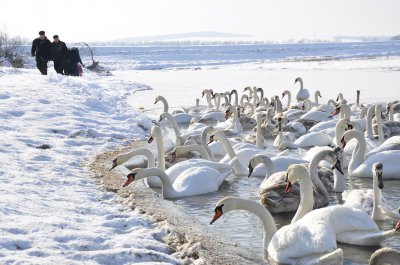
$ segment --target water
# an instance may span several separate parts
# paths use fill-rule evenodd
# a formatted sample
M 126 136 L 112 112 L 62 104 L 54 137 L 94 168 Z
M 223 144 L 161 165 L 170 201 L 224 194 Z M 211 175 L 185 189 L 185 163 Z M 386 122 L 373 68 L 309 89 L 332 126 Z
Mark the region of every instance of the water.
M 255 201 L 259 200 L 258 194 L 259 186 L 264 178 L 230 175 L 217 192 L 196 196 L 177 198 L 172 200 L 175 204 L 201 223 L 208 226 L 214 214 L 215 206 L 219 200 L 227 196 L 232 196 L 244 198 Z M 234 211 L 225 214 L 214 223 L 211 227 L 229 238 L 231 243 L 247 248 L 263 258 L 262 235 L 263 231 L 262 224 L 258 217 L 246 211 Z M 345 244 L 340 244 L 337 246 L 343 249 L 344 253 L 345 264 L 367 264 L 370 256 L 376 250 L 381 246 L 369 247 L 364 247 Z M 390 206 L 397 209 L 400 205 L 400 180 L 386 180 L 384 183 L 383 195 L 387 200 Z M 356 188 L 368 189 L 372 188 L 372 179 L 360 178 L 350 178 L 345 174 L 347 189 Z M 273 214 L 274 219 L 278 229 L 283 226 L 289 224 L 295 212 L 291 213 Z M 400 249 L 400 233 L 395 234 L 397 235 L 384 240 L 381 244 L 382 247 L 386 246 Z M 381 230 L 389 230 L 394 228 L 395 223 L 390 220 L 376 222 Z M 342 202 L 341 194 L 330 193 L 330 205 L 334 205 Z M 163 131 L 167 134 L 166 138 L 174 139 L 174 134 L 171 127 Z M 298 155 L 296 150 L 292 150 L 287 154 L 295 156 Z M 272 142 L 267 142 L 270 147 Z

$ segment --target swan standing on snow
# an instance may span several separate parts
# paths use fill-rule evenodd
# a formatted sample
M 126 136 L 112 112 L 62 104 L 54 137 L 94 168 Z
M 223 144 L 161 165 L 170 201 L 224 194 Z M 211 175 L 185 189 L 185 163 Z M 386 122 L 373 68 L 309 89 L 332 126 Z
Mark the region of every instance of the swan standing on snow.
M 337 248 L 334 231 L 320 222 L 314 222 L 306 223 L 298 222 L 294 224 L 287 225 L 277 230 L 273 217 L 266 208 L 256 202 L 250 200 L 232 197 L 226 197 L 217 203 L 214 216 L 209 224 L 213 223 L 225 213 L 235 210 L 245 210 L 253 213 L 261 219 L 263 226 L 263 245 L 265 257 L 269 256 L 273 261 L 286 264 L 338 264 L 342 259 L 342 250 Z
M 349 176 L 358 177 L 372 177 L 372 165 L 375 163 L 382 163 L 385 170 L 385 179 L 400 179 L 400 162 L 400 151 L 395 150 L 389 151 L 384 151 L 370 156 L 366 159 L 365 157 L 367 145 L 364 137 L 361 132 L 353 129 L 348 131 L 344 133 L 341 140 L 342 148 L 344 148 L 348 142 L 352 139 L 356 139 L 358 143 L 358 148 L 354 149 L 348 168 L 348 172 Z
M 310 96 L 310 95 L 307 89 L 303 88 L 303 82 L 302 78 L 299 77 L 295 79 L 295 85 L 298 82 L 300 82 L 300 88 L 296 95 L 296 98 L 298 102 L 303 101 L 309 98 Z
M 310 198 L 310 194 L 305 192 L 303 187 L 303 192 L 300 192 L 301 200 L 301 204 L 302 210 L 297 211 L 295 217 L 301 218 L 298 222 L 304 222 L 306 223 L 318 220 L 327 224 L 327 226 L 333 229 L 338 242 L 362 246 L 375 246 L 380 244 L 384 238 L 394 235 L 398 228 L 393 229 L 386 231 L 380 231 L 378 227 L 371 217 L 363 210 L 359 208 L 355 208 L 344 205 L 336 205 L 318 209 L 308 212 L 307 211 L 312 208 L 312 201 Z M 287 186 L 286 188 L 287 192 L 290 192 L 293 182 L 300 181 L 302 178 L 311 179 L 307 172 L 302 174 L 288 174 Z M 302 185 L 307 185 L 310 187 L 312 181 L 303 181 L 299 183 L 302 190 Z M 289 168 L 296 167 L 301 167 L 301 165 L 293 165 Z

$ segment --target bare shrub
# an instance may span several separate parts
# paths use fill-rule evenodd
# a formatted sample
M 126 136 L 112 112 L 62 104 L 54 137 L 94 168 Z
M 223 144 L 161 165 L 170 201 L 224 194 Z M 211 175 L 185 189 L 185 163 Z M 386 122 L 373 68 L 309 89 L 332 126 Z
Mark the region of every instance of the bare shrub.
M 4 62 L 8 62 L 13 67 L 18 68 L 22 68 L 24 65 L 24 59 L 22 53 L 21 45 L 23 44 L 23 40 L 19 37 L 9 37 L 9 36 L 6 32 L 2 31 L 0 33 L 0 65 L 3 65 Z
M 88 66 L 86 66 L 86 69 L 90 70 L 99 74 L 105 75 L 109 75 L 111 74 L 109 70 L 105 69 L 104 67 L 100 65 L 99 61 L 96 61 L 94 58 L 95 53 L 95 49 L 91 47 L 88 43 L 82 42 L 81 44 L 82 46 L 80 50 L 82 50 L 84 54 L 91 56 L 92 64 Z

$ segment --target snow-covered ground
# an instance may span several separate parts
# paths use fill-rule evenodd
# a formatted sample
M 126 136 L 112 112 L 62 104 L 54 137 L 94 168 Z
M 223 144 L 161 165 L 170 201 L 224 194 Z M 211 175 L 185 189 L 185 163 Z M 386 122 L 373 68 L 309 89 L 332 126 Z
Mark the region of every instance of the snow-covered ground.
M 119 204 L 115 195 L 102 190 L 85 167 L 86 161 L 102 150 L 122 145 L 127 140 L 142 138 L 151 124 L 149 119 L 132 111 L 125 100 L 133 91 L 150 88 L 144 85 L 112 77 L 101 77 L 86 72 L 83 78 L 67 77 L 51 73 L 47 76 L 41 76 L 36 69 L 14 70 L 10 68 L 0 68 L 0 158 L 2 162 L 0 169 L 0 264 L 121 264 L 154 262 L 159 261 L 174 264 L 179 262 L 170 255 L 170 249 L 160 241 L 164 234 L 163 230 L 154 226 L 151 222 L 141 215 Z

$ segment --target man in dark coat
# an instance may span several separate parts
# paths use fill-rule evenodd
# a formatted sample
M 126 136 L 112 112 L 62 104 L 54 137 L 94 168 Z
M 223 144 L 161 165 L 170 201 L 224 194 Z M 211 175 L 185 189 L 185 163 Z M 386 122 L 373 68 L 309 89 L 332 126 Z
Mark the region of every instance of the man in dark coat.
M 47 38 L 45 35 L 45 31 L 40 31 L 39 34 L 39 38 L 34 39 L 32 45 L 31 51 L 31 55 L 36 57 L 36 63 L 37 67 L 41 73 L 43 75 L 47 75 L 47 64 L 50 59 L 51 61 L 51 43 Z
M 68 50 L 65 43 L 59 40 L 59 36 L 58 35 L 54 35 L 52 45 L 51 43 L 52 56 L 54 64 L 54 68 L 56 72 L 60 74 L 64 74 L 65 62 L 66 58 L 68 55 Z

